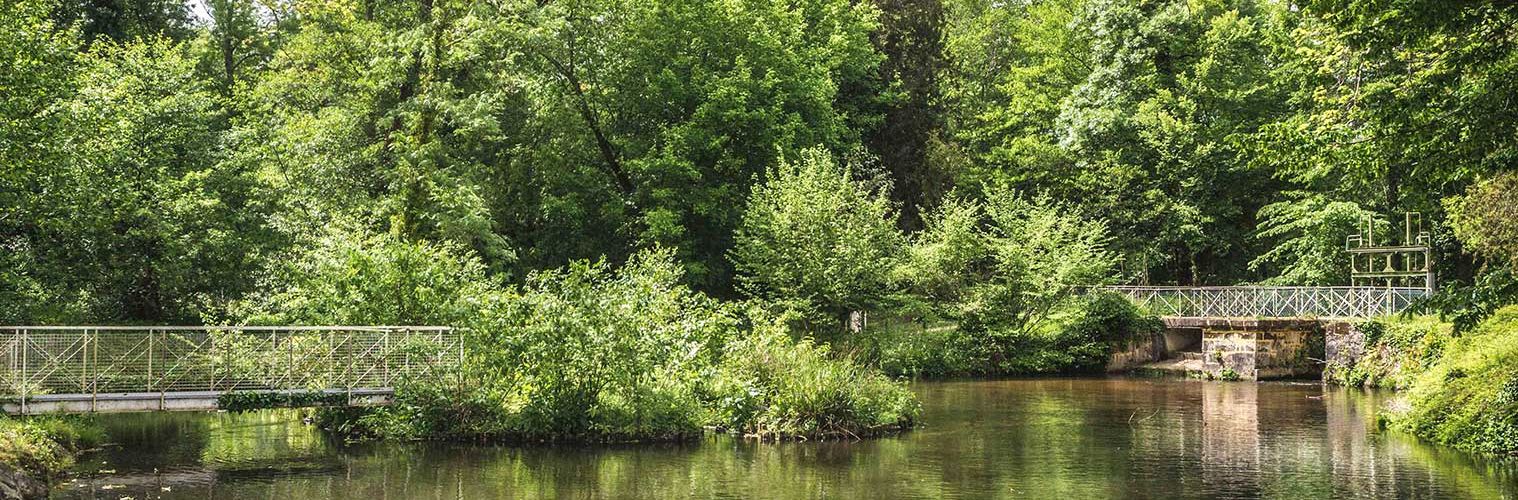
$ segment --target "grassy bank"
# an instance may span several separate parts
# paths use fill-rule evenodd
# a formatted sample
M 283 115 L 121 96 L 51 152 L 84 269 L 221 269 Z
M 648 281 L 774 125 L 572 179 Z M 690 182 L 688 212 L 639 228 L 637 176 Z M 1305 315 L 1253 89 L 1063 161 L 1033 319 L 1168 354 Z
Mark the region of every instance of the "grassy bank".
M 98 445 L 104 438 L 103 430 L 88 419 L 65 417 L 30 417 L 26 418 L 4 417 L 0 419 L 0 464 L 12 470 L 41 483 L 47 483 L 74 465 L 76 457 L 81 451 Z
M 1392 409 L 1389 419 L 1393 427 L 1412 433 L 1433 442 L 1472 452 L 1499 454 L 1518 454 L 1518 306 L 1508 306 L 1480 323 L 1472 330 L 1450 340 L 1438 360 L 1414 378 L 1406 395 L 1406 404 Z
M 1455 339 L 1452 326 L 1434 316 L 1383 318 L 1366 322 L 1356 326 L 1365 336 L 1364 354 L 1352 365 L 1328 367 L 1323 375 L 1325 382 L 1356 387 L 1377 387 L 1401 390 L 1409 388 L 1418 375 L 1426 371 L 1441 359 L 1447 346 Z
M 1482 321 L 1469 331 L 1456 332 L 1452 326 L 1433 317 L 1387 318 L 1359 325 L 1366 337 L 1365 353 L 1354 365 L 1330 370 L 1324 375 L 1327 382 L 1353 386 L 1393 388 L 1405 393 L 1382 414 L 1389 427 L 1413 434 L 1428 441 L 1472 452 L 1496 454 L 1518 454 L 1518 306 L 1508 306 Z

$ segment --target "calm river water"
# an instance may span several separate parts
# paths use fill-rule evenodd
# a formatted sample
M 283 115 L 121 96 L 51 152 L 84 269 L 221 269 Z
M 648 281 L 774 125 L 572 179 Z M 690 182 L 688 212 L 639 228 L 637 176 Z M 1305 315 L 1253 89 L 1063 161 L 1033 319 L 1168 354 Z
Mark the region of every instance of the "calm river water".
M 1374 411 L 1385 395 L 1304 383 L 1209 382 L 1171 379 L 1093 378 L 933 382 L 914 385 L 923 402 L 925 427 L 896 437 L 855 442 L 760 444 L 722 436 L 684 444 L 596 447 L 525 447 L 419 444 L 338 445 L 298 419 L 295 413 L 118 415 L 103 419 L 114 445 L 84 458 L 73 479 L 54 491 L 55 498 L 406 499 L 511 498 L 860 498 L 1059 498 L 1518 498 L 1518 462 L 1480 459 L 1375 430 Z

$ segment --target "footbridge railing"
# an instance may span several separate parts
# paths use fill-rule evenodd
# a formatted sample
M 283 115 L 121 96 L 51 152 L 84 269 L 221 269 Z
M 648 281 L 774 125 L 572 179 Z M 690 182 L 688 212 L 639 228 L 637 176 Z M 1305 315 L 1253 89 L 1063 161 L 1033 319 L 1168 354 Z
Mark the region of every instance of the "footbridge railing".
M 1396 287 L 1320 287 L 1274 286 L 1184 287 L 1114 286 L 1104 288 L 1121 293 L 1158 316 L 1195 317 L 1289 317 L 1358 318 L 1381 316 L 1399 313 L 1429 293 L 1426 288 Z
M 232 392 L 294 393 L 307 392 L 353 395 L 386 395 L 402 377 L 419 376 L 462 358 L 462 342 L 454 330 L 442 326 L 301 326 L 275 327 L 237 326 L 177 327 L 63 326 L 0 326 L 0 398 L 7 413 L 40 413 L 54 411 L 132 411 L 136 409 L 200 409 L 220 395 Z M 170 400 L 198 400 L 176 406 Z

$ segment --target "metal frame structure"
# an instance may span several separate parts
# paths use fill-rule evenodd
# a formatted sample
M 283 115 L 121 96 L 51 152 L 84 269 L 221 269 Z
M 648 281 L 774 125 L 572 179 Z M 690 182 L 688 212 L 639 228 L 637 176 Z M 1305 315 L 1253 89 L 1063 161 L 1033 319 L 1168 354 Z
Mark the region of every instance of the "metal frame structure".
M 1111 286 L 1104 289 L 1123 293 L 1136 303 L 1158 316 L 1237 318 L 1244 317 L 1257 318 L 1307 317 L 1330 318 L 1360 318 L 1382 316 L 1399 313 L 1415 301 L 1428 295 L 1429 289 L 1418 287 L 1312 287 L 1276 286 L 1185 287 L 1144 286 Z
M 271 392 L 326 391 L 355 395 L 391 388 L 402 377 L 424 376 L 434 369 L 463 359 L 462 339 L 449 327 L 402 326 L 259 327 L 253 326 L 155 327 L 89 326 L 0 326 L 0 398 L 28 414 L 30 401 L 39 397 L 78 401 L 87 397 L 89 411 L 95 411 L 97 400 L 131 394 L 156 394 L 160 404 L 178 394 L 216 395 L 237 391 Z
M 1423 229 L 1421 213 L 1408 212 L 1404 214 L 1404 232 L 1402 241 L 1393 243 L 1389 237 L 1378 246 L 1376 239 L 1374 219 L 1366 218 L 1359 234 L 1346 235 L 1345 247 L 1351 258 L 1351 285 L 1369 286 L 1384 285 L 1388 287 L 1422 284 L 1423 288 L 1430 292 L 1434 290 L 1435 283 L 1429 233 Z

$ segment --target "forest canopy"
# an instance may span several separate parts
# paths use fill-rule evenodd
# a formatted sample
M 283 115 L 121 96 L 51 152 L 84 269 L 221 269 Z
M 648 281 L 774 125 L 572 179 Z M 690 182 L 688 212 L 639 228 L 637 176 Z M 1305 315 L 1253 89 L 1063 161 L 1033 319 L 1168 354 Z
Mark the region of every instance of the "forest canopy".
M 192 323 L 225 321 L 261 301 L 293 297 L 294 281 L 351 245 L 378 245 L 384 258 L 461 260 L 480 281 L 518 285 L 579 260 L 619 262 L 656 247 L 672 254 L 685 285 L 718 298 L 796 299 L 814 314 L 900 305 L 900 292 L 918 287 L 949 297 L 941 282 L 905 283 L 891 276 L 928 258 L 957 258 L 949 248 L 910 245 L 996 231 L 981 212 L 1035 200 L 1104 233 L 1105 282 L 1149 284 L 1346 284 L 1348 267 L 1342 239 L 1369 217 L 1386 230 L 1406 211 L 1420 212 L 1433 235 L 1438 275 L 1454 289 L 1514 290 L 1511 222 L 1485 215 L 1510 209 L 1518 151 L 1518 7 L 1503 2 L 1371 1 L 823 0 L 306 1 L 17 0 L 0 10 L 0 323 Z

